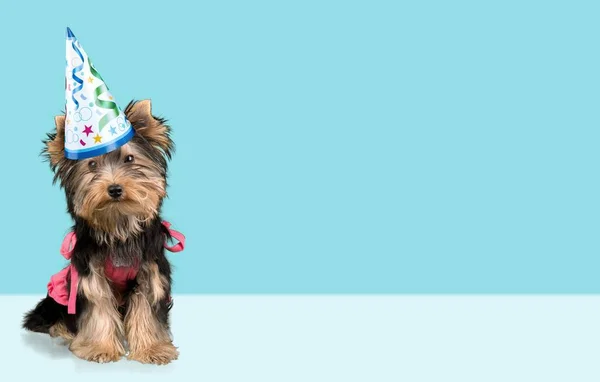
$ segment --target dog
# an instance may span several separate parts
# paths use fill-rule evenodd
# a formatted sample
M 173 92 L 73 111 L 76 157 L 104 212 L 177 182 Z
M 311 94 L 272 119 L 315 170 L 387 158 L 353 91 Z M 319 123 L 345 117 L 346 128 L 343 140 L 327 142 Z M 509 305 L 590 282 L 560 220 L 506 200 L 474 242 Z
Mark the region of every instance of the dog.
M 70 263 L 59 276 L 48 284 L 49 292 L 36 306 L 24 315 L 22 327 L 27 330 L 62 338 L 73 354 L 84 360 L 102 363 L 118 361 L 125 356 L 130 360 L 153 364 L 166 364 L 178 359 L 179 351 L 172 341 L 169 316 L 173 303 L 171 297 L 171 266 L 165 254 L 166 243 L 173 239 L 173 232 L 161 217 L 161 208 L 167 193 L 167 170 L 174 151 L 171 129 L 166 120 L 153 115 L 151 100 L 132 100 L 123 111 L 135 132 L 133 138 L 123 146 L 100 156 L 77 160 L 65 159 L 65 115 L 55 116 L 55 127 L 43 141 L 42 153 L 54 174 L 53 184 L 59 183 L 66 196 L 67 210 L 74 222 L 69 243 L 75 244 L 68 250 Z M 56 302 L 61 290 L 72 303 L 72 307 Z

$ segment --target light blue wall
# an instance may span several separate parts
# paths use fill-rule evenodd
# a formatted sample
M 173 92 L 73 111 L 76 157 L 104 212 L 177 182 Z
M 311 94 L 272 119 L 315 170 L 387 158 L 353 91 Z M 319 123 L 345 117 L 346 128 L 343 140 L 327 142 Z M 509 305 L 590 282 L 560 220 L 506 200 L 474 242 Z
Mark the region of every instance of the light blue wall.
M 599 189 L 600 107 L 599 2 L 587 1 L 254 1 L 184 2 L 106 1 L 4 2 L 0 14 L 0 105 L 2 134 L 0 199 L 4 216 L 0 223 L 3 246 L 0 288 L 1 293 L 42 293 L 51 274 L 65 265 L 57 249 L 69 225 L 62 192 L 51 184 L 51 172 L 38 155 L 43 137 L 64 105 L 64 28 L 70 25 L 122 107 L 132 98 L 152 98 L 155 112 L 170 119 L 178 149 L 172 165 L 170 197 L 164 215 L 189 238 L 186 252 L 170 255 L 175 267 L 176 293 L 535 293 L 600 292 Z

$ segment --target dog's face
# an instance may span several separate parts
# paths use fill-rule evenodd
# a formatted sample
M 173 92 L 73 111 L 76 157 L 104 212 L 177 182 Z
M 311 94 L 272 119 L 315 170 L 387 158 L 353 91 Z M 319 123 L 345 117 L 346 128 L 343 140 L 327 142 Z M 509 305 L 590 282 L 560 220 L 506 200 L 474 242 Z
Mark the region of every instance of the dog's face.
M 99 238 L 106 240 L 115 239 L 125 240 L 128 236 L 140 230 L 144 222 L 155 218 L 166 195 L 167 179 L 167 163 L 173 149 L 173 143 L 170 137 L 170 128 L 163 119 L 152 116 L 150 100 L 129 103 L 124 112 L 135 130 L 134 137 L 125 145 L 109 153 L 97 157 L 80 160 L 69 160 L 64 157 L 64 116 L 55 117 L 56 131 L 49 135 L 43 151 L 46 155 L 55 174 L 55 181 L 59 181 L 66 193 L 68 209 L 72 216 L 83 219 L 93 228 L 98 231 Z

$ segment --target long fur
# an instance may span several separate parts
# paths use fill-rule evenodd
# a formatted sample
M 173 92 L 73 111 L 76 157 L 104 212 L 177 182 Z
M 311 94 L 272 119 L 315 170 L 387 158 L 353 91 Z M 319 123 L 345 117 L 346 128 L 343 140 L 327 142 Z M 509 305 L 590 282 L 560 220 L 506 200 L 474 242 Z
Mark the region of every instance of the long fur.
M 171 309 L 171 268 L 163 247 L 165 240 L 170 238 L 168 229 L 162 224 L 161 207 L 166 196 L 168 163 L 174 151 L 170 128 L 165 119 L 152 115 L 150 101 L 130 101 L 124 111 L 136 133 L 128 144 L 103 156 L 79 161 L 69 160 L 64 157 L 64 116 L 56 116 L 56 129 L 47 135 L 42 152 L 54 174 L 53 183 L 59 182 L 65 193 L 68 211 L 74 222 L 73 227 L 77 240 L 71 262 L 79 274 L 80 282 L 77 298 L 77 312 L 74 316 L 67 313 L 67 307 L 59 304 L 48 295 L 24 315 L 22 326 L 27 330 L 61 336 L 69 340 L 71 349 L 77 356 L 91 361 L 104 362 L 118 360 L 124 351 L 120 344 L 124 339 L 134 348 L 130 357 L 141 362 L 163 364 L 177 358 L 177 352 L 170 342 L 169 313 Z M 138 277 L 128 283 L 124 291 L 116 291 L 102 270 L 106 261 L 111 261 L 115 266 L 139 264 Z M 112 183 L 123 185 L 124 197 L 118 201 L 111 199 L 105 190 Z M 126 161 L 128 156 L 135 158 L 130 162 Z

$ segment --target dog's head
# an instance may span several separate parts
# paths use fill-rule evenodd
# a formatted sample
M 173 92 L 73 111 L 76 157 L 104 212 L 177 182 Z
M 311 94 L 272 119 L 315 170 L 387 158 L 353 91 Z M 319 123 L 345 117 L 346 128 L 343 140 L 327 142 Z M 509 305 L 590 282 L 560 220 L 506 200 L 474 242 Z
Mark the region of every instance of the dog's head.
M 170 135 L 171 130 L 164 119 L 152 115 L 151 100 L 131 101 L 123 111 L 135 130 L 133 138 L 126 144 L 111 152 L 97 157 L 79 160 L 66 159 L 64 153 L 65 115 L 55 117 L 55 131 L 50 133 L 44 143 L 43 153 L 49 162 L 54 175 L 54 182 L 59 182 L 66 194 L 69 213 L 76 219 L 83 219 L 105 240 L 117 239 L 123 240 L 141 230 L 146 222 L 156 217 L 166 194 L 167 182 L 167 165 L 174 148 Z

